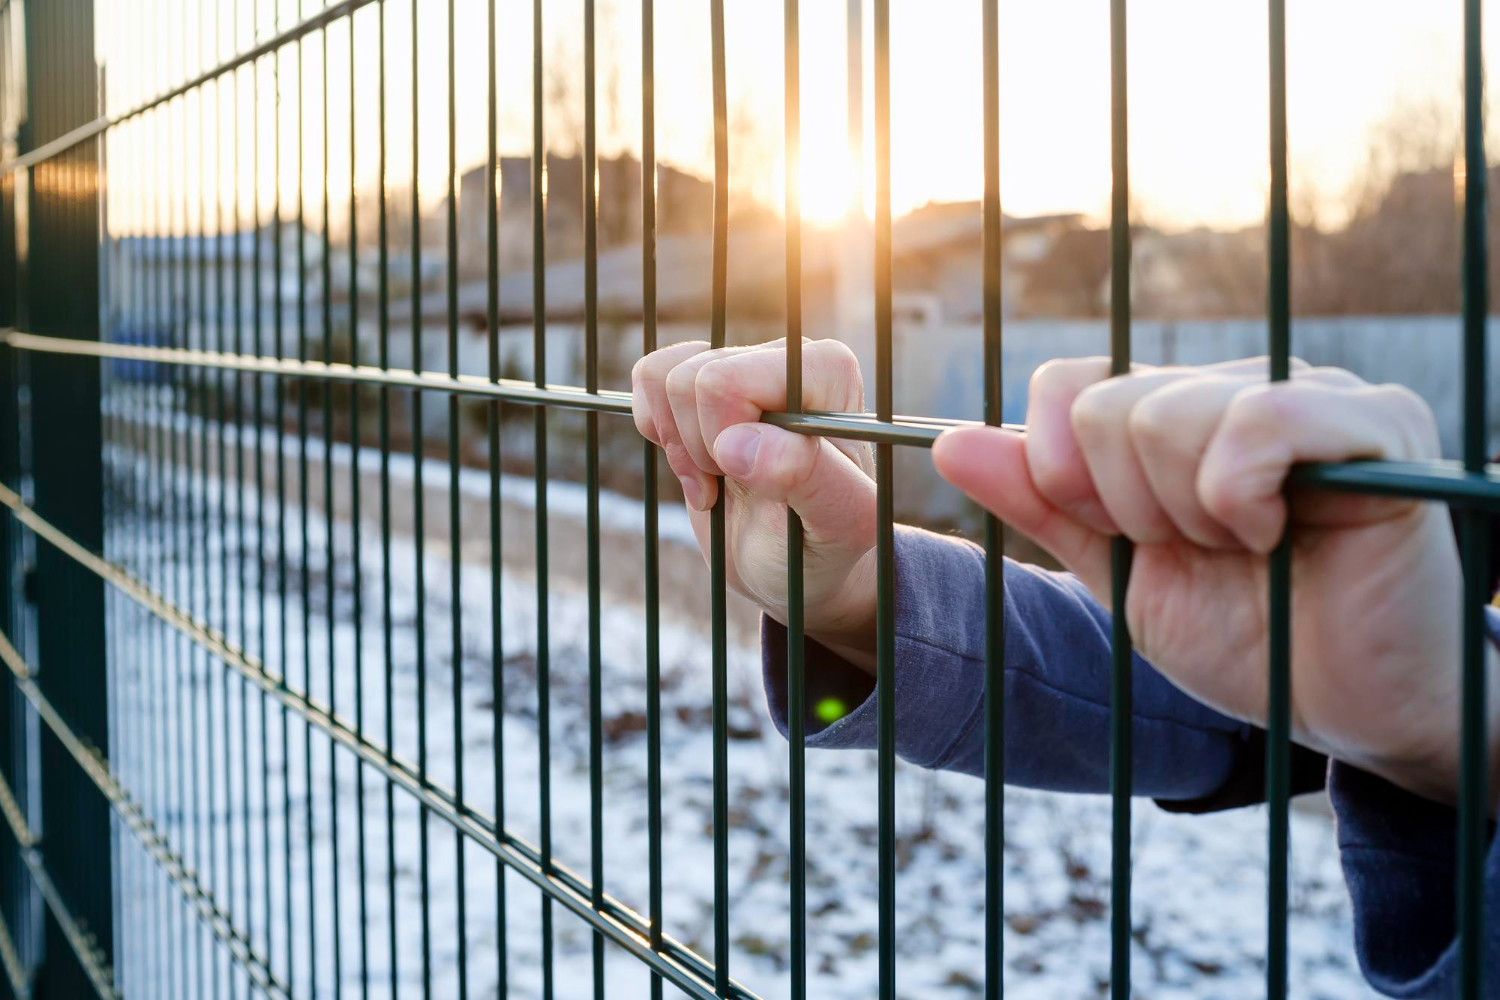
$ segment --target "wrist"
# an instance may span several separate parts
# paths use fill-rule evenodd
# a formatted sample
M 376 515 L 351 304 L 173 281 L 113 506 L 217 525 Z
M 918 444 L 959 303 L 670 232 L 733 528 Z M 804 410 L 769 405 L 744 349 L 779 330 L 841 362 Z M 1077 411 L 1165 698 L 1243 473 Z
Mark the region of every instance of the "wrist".
M 1436 748 L 1429 754 L 1398 759 L 1384 759 L 1365 764 L 1364 768 L 1415 794 L 1446 805 L 1458 805 L 1462 776 L 1462 727 L 1460 718 L 1462 699 L 1461 685 L 1454 684 L 1458 694 L 1453 704 L 1452 720 L 1439 734 Z M 1500 651 L 1491 639 L 1486 642 L 1486 713 L 1486 800 L 1489 814 L 1494 818 L 1500 811 Z
M 824 601 L 814 617 L 814 607 L 809 605 L 805 632 L 807 636 L 857 667 L 873 675 L 876 668 L 877 631 L 876 582 L 874 552 L 872 548 L 855 562 L 838 586 L 839 599 Z

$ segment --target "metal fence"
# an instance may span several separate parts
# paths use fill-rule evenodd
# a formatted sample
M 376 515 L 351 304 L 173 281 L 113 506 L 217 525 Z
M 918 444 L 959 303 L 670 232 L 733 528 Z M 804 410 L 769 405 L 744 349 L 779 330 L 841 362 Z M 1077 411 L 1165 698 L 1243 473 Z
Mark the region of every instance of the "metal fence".
M 256 0 L 239 0 L 226 34 L 196 7 L 200 70 L 160 39 L 161 19 L 187 18 L 191 6 L 152 1 L 96 8 L 91 0 L 10 0 L 0 4 L 0 994 L 50 997 L 399 994 L 398 969 L 420 967 L 423 994 L 433 994 L 432 840 L 451 838 L 457 865 L 455 915 L 462 930 L 474 855 L 496 871 L 486 884 L 501 917 L 492 955 L 470 955 L 458 933 L 457 995 L 473 962 L 490 962 L 507 994 L 506 907 L 538 907 L 544 995 L 553 991 L 554 912 L 592 931 L 593 995 L 602 996 L 607 948 L 627 952 L 650 970 L 653 996 L 667 985 L 691 997 L 755 997 L 730 976 L 724 509 L 712 511 L 713 962 L 663 932 L 660 673 L 655 451 L 640 450 L 645 485 L 649 902 L 640 914 L 603 891 L 599 423 L 630 411 L 629 397 L 600 388 L 595 185 L 583 183 L 586 376 L 581 387 L 546 381 L 543 0 L 532 0 L 532 166 L 535 379 L 504 379 L 497 354 L 497 185 L 485 205 L 489 375 L 462 376 L 458 367 L 454 5 L 403 5 L 412 20 L 410 53 L 386 49 L 386 0 L 348 0 L 283 23 Z M 424 398 L 445 406 L 454 595 L 465 525 L 458 511 L 460 400 L 479 400 L 488 436 L 492 637 L 502 628 L 498 557 L 501 405 L 529 409 L 534 427 L 540 839 L 534 844 L 506 827 L 500 655 L 494 655 L 496 786 L 477 804 L 459 752 L 442 782 L 430 772 L 427 642 L 422 572 L 416 572 L 416 648 L 397 650 L 392 635 L 392 444 L 410 420 L 415 482 L 422 483 Z M 1463 463 L 1362 463 L 1298 469 L 1297 484 L 1316 489 L 1441 499 L 1459 507 L 1465 572 L 1459 921 L 1463 995 L 1482 997 L 1480 869 L 1486 833 L 1483 641 L 1488 512 L 1500 509 L 1500 473 L 1485 468 L 1485 162 L 1479 0 L 1464 0 Z M 897 996 L 892 449 L 928 446 L 946 423 L 892 414 L 889 0 L 873 0 L 875 414 L 802 412 L 798 0 L 785 0 L 787 410 L 764 419 L 799 432 L 875 442 L 878 518 L 879 995 Z M 280 228 L 295 226 L 297 256 L 306 254 L 306 184 L 280 190 L 282 116 L 296 116 L 298 162 L 304 145 L 302 55 L 360 12 L 380 23 L 376 51 L 356 51 L 351 28 L 349 100 L 380 102 L 376 341 L 339 360 L 333 339 L 326 155 L 321 201 L 322 296 L 282 287 Z M 587 873 L 557 860 L 549 820 L 548 411 L 583 412 L 586 489 L 591 840 Z M 411 370 L 391 367 L 388 161 L 410 145 L 416 173 L 416 33 L 448 32 L 447 370 L 422 370 L 414 323 Z M 1271 555 L 1267 996 L 1287 995 L 1290 543 Z M 1130 570 L 1129 543 L 1114 546 L 1112 995 L 1130 995 L 1130 641 L 1119 606 Z M 1001 525 L 987 520 L 986 996 L 1002 995 Z M 800 522 L 788 515 L 791 995 L 806 997 L 805 782 Z M 1290 345 L 1284 0 L 1269 0 L 1269 324 L 1273 379 L 1287 377 Z M 999 423 L 1001 321 L 997 0 L 982 0 L 985 414 Z M 1125 0 L 1112 0 L 1112 309 L 1113 366 L 1124 372 L 1131 356 Z M 712 340 L 725 342 L 729 177 L 723 0 L 709 0 L 714 158 Z M 203 118 L 232 113 L 237 144 L 278 143 L 274 200 L 187 194 L 191 172 L 230 169 L 218 144 L 207 155 Z M 642 353 L 656 347 L 653 0 L 642 0 Z M 383 580 L 366 580 L 356 559 L 348 598 L 334 592 L 335 420 L 345 420 L 353 551 L 379 544 Z M 396 897 L 397 810 L 416 809 L 420 897 L 413 912 Z M 386 64 L 411 59 L 414 125 L 410 136 L 386 136 Z M 594 0 L 583 0 L 585 178 L 596 172 Z M 132 40 L 110 83 L 140 95 L 124 110 L 109 110 L 95 56 L 103 32 Z M 298 73 L 296 109 L 255 107 L 241 122 L 241 87 L 258 98 L 266 75 Z M 488 176 L 497 174 L 495 3 L 488 0 Z M 168 267 L 133 274 L 111 255 L 125 237 L 172 258 Z M 353 783 L 357 814 L 353 856 L 340 854 L 338 782 Z M 381 662 L 365 662 L 362 601 L 381 594 Z M 310 444 L 322 456 L 323 538 L 310 527 Z M 412 298 L 421 297 L 422 214 L 412 185 Z M 393 688 L 393 663 L 407 655 L 416 669 L 415 703 L 409 710 Z M 108 198 L 134 198 L 139 227 L 111 233 Z M 326 794 L 335 832 L 313 852 L 313 799 Z M 379 65 L 379 94 L 355 93 L 354 62 Z M 397 749 L 398 714 L 412 714 L 415 758 Z M 378 509 L 380 539 L 360 538 L 361 507 Z M 367 718 L 364 686 L 383 687 L 384 717 Z M 130 159 L 141 184 L 118 191 L 109 179 Z M 379 496 L 361 496 L 361 462 L 378 470 Z M 321 59 L 322 141 L 327 150 L 328 60 Z M 423 546 L 423 489 L 413 495 L 414 545 Z M 314 639 L 326 639 L 328 677 L 314 677 Z M 463 656 L 459 601 L 452 610 L 453 663 Z M 354 629 L 352 659 L 335 646 L 336 625 Z M 462 746 L 457 682 L 448 746 Z M 253 42 L 245 45 L 239 5 L 252 9 Z

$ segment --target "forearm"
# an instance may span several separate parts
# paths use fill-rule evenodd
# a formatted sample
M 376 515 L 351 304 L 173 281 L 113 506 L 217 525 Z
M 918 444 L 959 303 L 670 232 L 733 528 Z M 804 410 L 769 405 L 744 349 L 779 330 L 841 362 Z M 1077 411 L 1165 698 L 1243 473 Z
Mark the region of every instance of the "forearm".
M 1010 783 L 1062 791 L 1097 792 L 1107 789 L 1110 667 L 1108 616 L 1074 578 L 1007 561 L 1004 573 L 1004 677 L 1006 777 Z M 896 752 L 919 766 L 982 774 L 984 740 L 985 632 L 983 554 L 969 543 L 908 528 L 897 528 L 896 673 Z M 1252 747 L 1256 730 L 1204 707 L 1175 688 L 1143 660 L 1135 658 L 1133 707 L 1135 788 L 1139 794 L 1180 801 L 1209 796 L 1223 786 Z M 823 647 L 810 642 L 807 652 L 807 746 L 844 749 L 875 745 L 874 677 Z M 766 619 L 762 633 L 768 702 L 778 727 L 786 733 L 786 630 Z

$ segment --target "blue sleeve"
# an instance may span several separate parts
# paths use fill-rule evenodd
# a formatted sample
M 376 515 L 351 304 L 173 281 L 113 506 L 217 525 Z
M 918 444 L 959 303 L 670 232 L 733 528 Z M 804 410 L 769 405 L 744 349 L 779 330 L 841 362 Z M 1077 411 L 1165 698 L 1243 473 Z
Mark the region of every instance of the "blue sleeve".
M 1338 762 L 1330 767 L 1329 792 L 1337 819 L 1341 860 L 1353 905 L 1356 949 L 1367 980 L 1384 995 L 1401 998 L 1456 996 L 1458 983 L 1456 870 L 1457 810 L 1406 792 L 1381 779 Z M 1489 997 L 1500 995 L 1500 843 L 1494 839 L 1492 826 L 1490 845 L 1481 877 L 1486 930 L 1482 955 Z M 1494 609 L 1486 609 L 1491 635 L 1500 634 L 1500 619 Z
M 1029 787 L 1070 792 L 1107 791 L 1109 771 L 1110 616 L 1074 577 L 1006 560 L 1004 568 L 1005 665 L 1004 674 L 1006 782 Z M 977 545 L 899 525 L 895 537 L 896 592 L 895 739 L 897 753 L 912 764 L 979 775 L 983 772 L 984 643 L 985 634 L 983 553 Z M 1137 656 L 1134 662 L 1133 717 L 1135 791 L 1162 800 L 1194 800 L 1214 795 L 1244 763 L 1260 761 L 1256 729 L 1200 705 Z M 866 748 L 875 746 L 875 711 L 872 677 L 810 642 L 806 646 L 808 748 Z M 764 680 L 772 719 L 786 735 L 786 629 L 764 618 L 762 637 Z M 813 710 L 832 701 L 849 709 L 836 721 L 825 725 Z

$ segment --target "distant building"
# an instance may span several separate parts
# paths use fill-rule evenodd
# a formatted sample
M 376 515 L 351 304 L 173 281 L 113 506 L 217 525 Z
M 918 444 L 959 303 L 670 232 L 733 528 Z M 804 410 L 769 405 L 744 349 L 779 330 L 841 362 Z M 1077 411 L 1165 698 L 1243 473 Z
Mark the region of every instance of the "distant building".
M 272 228 L 213 236 L 126 236 L 112 239 L 102 257 L 110 311 L 108 326 L 112 338 L 137 344 L 215 347 L 221 331 L 232 350 L 234 310 L 238 307 L 242 329 L 252 324 L 258 304 L 264 323 L 272 326 L 279 295 L 284 322 L 296 307 L 300 289 L 306 301 L 321 302 L 321 291 L 308 289 L 308 277 L 319 278 L 323 250 L 321 236 L 304 230 L 301 260 L 308 271 L 299 273 L 298 230 L 294 222 L 280 227 L 280 255 Z
M 641 161 L 628 154 L 598 159 L 597 228 L 600 250 L 639 242 L 641 233 Z M 530 271 L 533 245 L 531 192 L 532 164 L 530 156 L 501 157 L 498 175 L 499 266 L 502 272 Z M 583 253 L 582 158 L 549 154 L 546 163 L 546 256 L 551 261 L 579 258 Z M 657 231 L 662 234 L 708 233 L 711 229 L 712 185 L 708 181 L 667 165 L 657 164 Z M 488 264 L 488 167 L 483 165 L 466 172 L 459 182 L 459 218 L 460 272 L 465 278 L 484 277 Z M 438 215 L 446 213 L 445 200 L 438 208 Z
M 893 223 L 892 243 L 894 291 L 909 315 L 927 317 L 933 322 L 962 323 L 983 320 L 982 219 L 980 202 L 926 204 Z M 1074 213 L 1026 217 L 1003 216 L 1001 226 L 1002 258 L 1002 308 L 1005 315 L 1031 315 L 1040 311 L 1033 302 L 1033 286 L 1044 273 L 1038 263 L 1048 260 L 1056 245 L 1085 233 L 1081 215 Z

